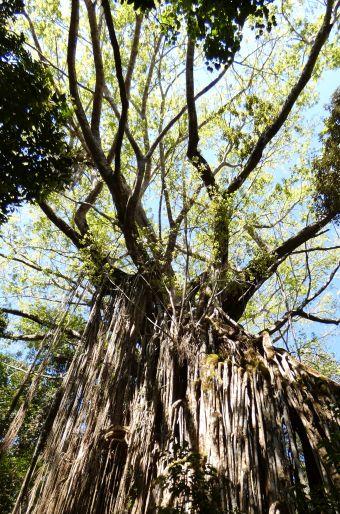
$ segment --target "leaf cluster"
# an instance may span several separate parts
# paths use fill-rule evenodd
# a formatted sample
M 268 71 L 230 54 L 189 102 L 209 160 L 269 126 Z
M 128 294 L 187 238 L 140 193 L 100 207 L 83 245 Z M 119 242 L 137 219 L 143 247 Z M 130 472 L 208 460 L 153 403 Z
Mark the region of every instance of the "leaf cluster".
M 43 381 L 40 386 L 34 400 L 29 408 L 27 417 L 21 430 L 13 445 L 9 450 L 0 460 L 0 512 L 4 514 L 11 512 L 17 495 L 30 463 L 35 446 L 45 417 L 50 405 L 55 389 L 55 384 L 50 381 Z M 8 427 L 8 423 L 7 414 L 11 406 L 13 399 L 24 380 L 25 376 L 24 371 L 19 371 L 19 368 L 24 364 L 16 359 L 0 353 L 0 433 L 2 438 Z
M 40 61 L 35 61 L 24 47 L 24 36 L 13 33 L 10 29 L 16 14 L 22 11 L 24 3 L 20 0 L 9 0 L 2 3 L 0 7 L 0 167 L 0 222 L 5 221 L 12 210 L 23 202 L 45 197 L 49 192 L 60 189 L 70 180 L 74 158 L 65 140 L 65 129 L 69 114 L 65 96 L 54 91 L 52 77 L 44 64 Z
M 323 152 L 321 156 L 314 161 L 313 167 L 315 174 L 316 192 L 314 197 L 317 211 L 320 216 L 328 215 L 330 214 L 334 216 L 336 222 L 340 223 L 340 155 L 339 151 L 340 143 L 340 87 L 334 93 L 330 107 L 330 115 L 325 124 L 325 130 L 321 138 L 323 145 Z
M 217 70 L 223 65 L 232 62 L 234 54 L 239 50 L 242 37 L 242 29 L 247 19 L 252 16 L 255 20 L 253 28 L 257 29 L 257 36 L 262 35 L 265 29 L 270 32 L 271 28 L 276 25 L 275 16 L 271 14 L 266 4 L 272 3 L 273 0 L 240 0 L 212 0 L 208 2 L 204 0 L 166 0 L 158 2 L 161 6 L 165 4 L 165 9 L 162 13 L 161 20 L 163 31 L 171 42 L 175 42 L 183 24 L 192 38 L 203 43 L 203 50 L 208 66 L 211 72 L 214 66 Z M 152 0 L 127 0 L 127 4 L 133 4 L 134 8 L 143 10 L 155 8 L 157 3 Z
M 185 440 L 182 445 L 178 443 L 174 443 L 173 450 L 167 470 L 167 474 L 159 477 L 158 480 L 164 489 L 168 490 L 174 498 L 178 498 L 182 500 L 182 505 L 177 508 L 171 506 L 163 507 L 158 507 L 157 514 L 171 514 L 188 512 L 204 514 L 204 513 L 217 514 L 221 514 L 219 503 L 220 493 L 219 495 L 220 485 L 217 470 L 212 466 L 206 463 L 206 459 L 198 453 L 191 450 L 188 443 Z M 190 511 L 187 510 L 190 503 Z

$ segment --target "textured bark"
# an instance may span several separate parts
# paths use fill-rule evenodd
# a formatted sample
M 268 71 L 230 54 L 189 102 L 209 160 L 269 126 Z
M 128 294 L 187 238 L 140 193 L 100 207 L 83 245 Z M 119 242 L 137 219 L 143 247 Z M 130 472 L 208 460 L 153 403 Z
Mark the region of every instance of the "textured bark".
M 339 402 L 339 386 L 300 364 L 287 353 L 273 348 L 268 333 L 259 338 L 247 335 L 224 317 L 216 305 L 198 322 L 193 310 L 180 323 L 156 302 L 140 279 L 113 293 L 110 299 L 97 296 L 81 345 L 62 386 L 63 397 L 44 449 L 29 497 L 18 503 L 14 511 L 41 514 L 112 514 L 165 512 L 164 507 L 176 509 L 171 512 L 250 513 L 296 513 L 296 492 L 305 485 L 308 498 L 316 490 L 319 496 L 335 494 L 339 478 L 327 458 L 326 444 L 337 425 L 333 406 Z M 190 458 L 179 459 L 181 447 L 189 449 L 186 456 L 199 455 L 202 471 L 212 469 L 217 487 L 210 489 L 203 473 L 200 484 L 207 485 L 205 508 L 191 507 L 194 500 L 190 485 L 198 467 L 190 466 Z M 170 472 L 175 462 L 179 463 L 177 484 L 190 484 L 175 494 L 171 487 Z

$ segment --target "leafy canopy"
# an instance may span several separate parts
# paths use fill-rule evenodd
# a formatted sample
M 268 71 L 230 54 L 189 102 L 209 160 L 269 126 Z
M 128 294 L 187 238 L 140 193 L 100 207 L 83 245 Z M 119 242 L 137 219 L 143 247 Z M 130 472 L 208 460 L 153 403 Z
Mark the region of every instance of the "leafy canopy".
M 340 166 L 340 155 L 339 151 L 340 145 L 340 87 L 334 93 L 331 104 L 329 107 L 330 115 L 326 121 L 325 128 L 321 138 L 323 145 L 323 154 L 314 161 L 314 170 L 316 179 L 315 183 L 316 189 L 315 200 L 318 213 L 322 216 L 335 213 L 335 221 L 340 222 L 340 191 L 337 186 Z
M 212 64 L 217 70 L 222 65 L 232 62 L 234 54 L 240 49 L 243 27 L 247 19 L 251 16 L 255 17 L 255 26 L 260 36 L 265 28 L 269 31 L 276 23 L 275 16 L 271 14 L 266 4 L 270 4 L 274 0 L 213 0 L 209 1 L 203 0 L 165 0 L 156 3 L 166 7 L 160 18 L 165 33 L 174 43 L 183 24 L 193 38 L 203 43 L 204 54 L 207 60 L 208 68 L 212 70 Z M 133 4 L 134 8 L 143 10 L 155 8 L 156 4 L 155 0 L 127 0 L 127 4 Z
M 68 117 L 65 96 L 54 91 L 52 76 L 42 62 L 34 60 L 24 47 L 24 36 L 12 33 L 9 25 L 14 22 L 15 14 L 23 12 L 23 2 L 19 0 L 8 0 L 0 4 L 0 171 L 0 222 L 4 221 L 14 206 L 18 206 L 24 201 L 38 199 L 45 196 L 52 191 L 59 189 L 70 180 L 73 160 L 65 139 L 65 127 Z

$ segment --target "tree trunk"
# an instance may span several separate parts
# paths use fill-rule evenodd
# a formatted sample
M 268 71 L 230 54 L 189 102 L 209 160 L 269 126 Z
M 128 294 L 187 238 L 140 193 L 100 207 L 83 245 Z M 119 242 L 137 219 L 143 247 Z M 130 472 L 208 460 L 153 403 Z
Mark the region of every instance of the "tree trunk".
M 203 513 L 264 513 L 305 512 L 310 499 L 317 505 L 330 505 L 339 484 L 333 460 L 327 451 L 337 425 L 334 405 L 339 404 L 338 385 L 300 364 L 287 353 L 272 347 L 267 333 L 260 338 L 251 337 L 225 317 L 218 307 L 213 307 L 204 314 L 189 308 L 180 321 L 164 306 L 156 302 L 142 280 L 134 280 L 112 293 L 111 297 L 97 295 L 82 342 L 62 386 L 63 396 L 38 467 L 34 474 L 35 480 L 28 499 L 20 498 L 13 512 L 48 514 Z M 336 507 L 329 511 L 316 507 L 315 512 L 336 512 Z

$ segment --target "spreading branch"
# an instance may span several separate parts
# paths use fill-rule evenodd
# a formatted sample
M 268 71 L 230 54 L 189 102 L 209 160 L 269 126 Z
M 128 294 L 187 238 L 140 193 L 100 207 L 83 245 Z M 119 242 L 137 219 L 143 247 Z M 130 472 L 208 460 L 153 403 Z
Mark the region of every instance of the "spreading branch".
M 96 14 L 96 4 L 89 0 L 85 0 L 90 28 L 94 62 L 96 79 L 95 88 L 93 99 L 93 103 L 91 124 L 91 128 L 94 135 L 99 141 L 100 138 L 100 125 L 103 95 L 105 81 L 104 76 L 104 69 L 102 55 L 100 45 L 100 40 Z
M 45 214 L 50 221 L 63 233 L 69 238 L 78 249 L 83 248 L 84 244 L 81 239 L 81 235 L 76 231 L 61 218 L 58 216 L 46 201 L 42 201 L 37 203 L 41 209 Z
M 327 281 L 311 296 L 307 295 L 304 301 L 296 308 L 288 311 L 272 326 L 267 330 L 271 334 L 272 334 L 279 330 L 288 322 L 294 317 L 301 317 L 313 321 L 326 324 L 340 324 L 340 319 L 322 318 L 311 313 L 305 312 L 304 309 L 307 305 L 314 301 L 317 298 L 326 290 L 333 280 L 340 267 L 340 263 L 339 263 L 332 272 L 329 277 Z
M 24 312 L 17 309 L 11 309 L 4 307 L 0 308 L 0 312 L 11 315 L 17 316 L 34 322 L 42 326 L 52 328 L 57 328 L 59 325 L 55 323 L 48 320 L 45 320 L 36 315 Z M 81 335 L 78 331 L 67 328 L 62 329 L 69 337 L 81 339 Z
M 197 115 L 195 102 L 194 87 L 194 58 L 195 42 L 189 35 L 187 48 L 186 67 L 186 93 L 188 116 L 188 140 L 187 155 L 189 159 L 201 175 L 203 181 L 209 192 L 213 191 L 216 185 L 214 176 L 208 163 L 199 151 L 198 148 L 199 139 Z
M 308 60 L 304 67 L 300 77 L 288 96 L 279 114 L 270 126 L 263 132 L 250 155 L 246 164 L 242 171 L 229 185 L 226 190 L 226 194 L 231 194 L 238 190 L 256 167 L 260 161 L 266 147 L 279 131 L 287 119 L 300 94 L 307 84 L 311 77 L 316 63 L 320 53 L 329 35 L 334 24 L 332 20 L 332 16 L 334 0 L 328 0 L 323 22 L 318 32 L 311 49 Z
M 89 193 L 85 199 L 85 201 L 81 203 L 76 212 L 74 217 L 74 221 L 78 229 L 83 236 L 88 232 L 89 226 L 86 217 L 87 214 L 96 200 L 100 194 L 103 188 L 103 181 L 96 181 L 92 189 Z
M 222 293 L 222 302 L 223 308 L 236 322 L 242 315 L 248 302 L 259 288 L 275 273 L 278 268 L 291 254 L 295 250 L 304 243 L 320 234 L 320 230 L 331 221 L 333 216 L 329 215 L 322 219 L 305 227 L 278 247 L 267 254 L 267 266 L 264 260 L 259 267 L 257 258 L 254 258 L 241 273 L 243 278 L 237 277 L 227 285 L 225 289 Z

